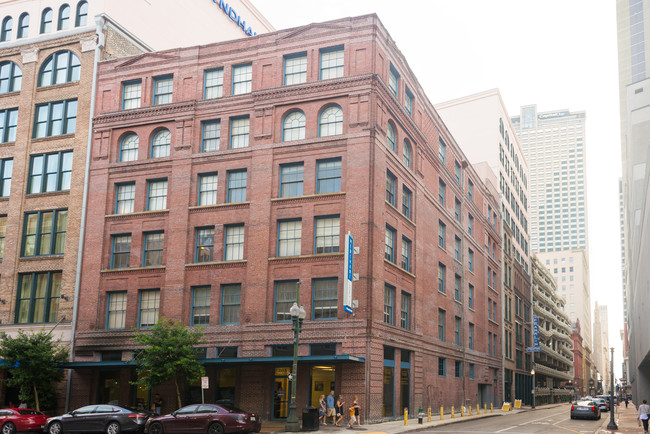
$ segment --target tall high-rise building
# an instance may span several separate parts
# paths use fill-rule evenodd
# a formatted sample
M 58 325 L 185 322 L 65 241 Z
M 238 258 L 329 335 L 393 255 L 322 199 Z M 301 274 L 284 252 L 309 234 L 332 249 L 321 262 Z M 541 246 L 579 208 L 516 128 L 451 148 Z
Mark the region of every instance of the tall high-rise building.
M 610 380 L 609 348 L 608 327 L 608 310 L 606 305 L 599 305 L 596 301 L 594 310 L 593 339 L 593 345 L 594 345 L 592 358 L 600 374 L 602 385 L 604 391 L 609 390 Z
M 627 305 L 628 363 L 629 367 L 628 378 L 634 400 L 641 399 L 650 386 L 650 366 L 643 362 L 650 356 L 650 324 L 644 308 L 650 303 L 650 269 L 647 265 L 650 261 L 650 238 L 642 236 L 650 231 L 650 198 L 647 193 L 650 185 L 650 151 L 647 144 L 650 139 L 650 80 L 648 76 L 646 59 L 650 59 L 650 44 L 646 43 L 646 28 L 650 28 L 650 0 L 617 0 L 618 53 L 619 63 L 619 93 L 621 125 L 622 187 L 624 215 L 625 284 L 624 289 L 627 293 Z
M 512 124 L 517 134 L 530 169 L 529 187 L 530 195 L 529 207 L 531 251 L 537 253 L 540 260 L 549 270 L 557 282 L 559 295 L 566 300 L 565 310 L 572 322 L 580 318 L 584 347 L 591 348 L 592 334 L 591 305 L 588 258 L 586 160 L 585 152 L 585 111 L 571 112 L 565 109 L 538 113 L 536 105 L 522 106 L 520 116 L 512 117 Z

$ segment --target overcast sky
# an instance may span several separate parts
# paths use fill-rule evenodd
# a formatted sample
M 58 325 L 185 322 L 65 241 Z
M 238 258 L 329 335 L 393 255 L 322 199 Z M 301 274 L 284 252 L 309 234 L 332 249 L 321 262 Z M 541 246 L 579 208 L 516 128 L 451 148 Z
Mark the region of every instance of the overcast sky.
M 590 272 L 592 303 L 607 304 L 609 312 L 609 345 L 615 347 L 615 374 L 620 377 L 622 363 L 620 331 L 623 327 L 618 207 L 618 179 L 621 173 L 616 24 L 615 1 L 573 0 L 418 0 L 272 0 L 252 0 L 256 7 L 277 30 L 345 17 L 376 13 L 395 41 L 433 104 L 494 88 L 499 89 L 511 116 L 518 115 L 520 106 L 537 103 L 538 111 L 565 109 L 573 111 L 585 110 L 587 119 L 586 139 Z

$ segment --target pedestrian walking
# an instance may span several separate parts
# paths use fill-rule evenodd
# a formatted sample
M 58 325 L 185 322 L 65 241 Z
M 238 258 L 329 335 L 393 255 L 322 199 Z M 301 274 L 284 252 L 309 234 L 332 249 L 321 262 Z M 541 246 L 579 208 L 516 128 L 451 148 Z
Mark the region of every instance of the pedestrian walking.
M 334 396 L 335 392 L 334 390 L 331 390 L 329 395 L 327 397 L 326 404 L 327 402 L 326 419 L 330 417 L 332 418 L 332 424 L 336 424 L 336 419 L 335 400 Z
M 360 407 L 358 403 L 358 397 L 354 396 L 353 404 L 350 408 L 350 420 L 347 427 L 352 430 L 355 421 L 359 427 L 360 425 L 360 420 L 359 411 Z
M 628 407 L 629 399 L 626 397 L 625 400 L 625 405 L 627 409 Z
M 156 393 L 153 400 L 154 412 L 156 415 L 160 415 L 162 411 L 162 407 L 164 403 L 163 399 L 161 398 L 160 394 Z
M 647 400 L 644 399 L 642 404 L 638 407 L 638 418 L 641 422 L 643 424 L 644 432 L 644 433 L 648 433 L 648 420 L 650 413 L 650 407 L 647 403 Z
M 326 409 L 327 409 L 326 405 L 325 394 L 321 394 L 319 402 L 319 420 L 323 426 L 327 425 L 326 422 Z
M 336 418 L 335 426 L 339 427 L 341 426 L 340 424 L 343 418 L 344 412 L 344 407 L 345 403 L 341 395 L 339 395 L 337 400 L 336 403 Z

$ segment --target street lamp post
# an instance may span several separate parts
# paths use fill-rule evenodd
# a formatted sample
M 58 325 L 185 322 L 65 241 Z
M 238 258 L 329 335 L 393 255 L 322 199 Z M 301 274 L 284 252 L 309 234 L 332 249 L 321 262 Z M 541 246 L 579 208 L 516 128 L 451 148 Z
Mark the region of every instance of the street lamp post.
M 296 405 L 296 394 L 297 372 L 297 362 L 299 339 L 299 334 L 301 331 L 303 321 L 306 315 L 304 308 L 294 303 L 290 309 L 290 313 L 292 321 L 292 329 L 294 333 L 293 364 L 291 379 L 291 395 L 286 423 L 285 426 L 285 431 L 290 432 L 295 432 L 300 431 L 300 424 L 297 416 Z
M 618 427 L 614 420 L 614 380 L 613 365 L 613 361 L 614 347 L 611 347 L 610 350 L 611 351 L 610 370 L 611 374 L 610 379 L 610 421 L 606 428 L 609 430 L 617 430 Z
M 534 366 L 532 370 L 531 369 L 532 381 L 532 409 L 535 409 L 535 373 Z M 534 365 L 534 353 L 533 355 L 533 367 Z

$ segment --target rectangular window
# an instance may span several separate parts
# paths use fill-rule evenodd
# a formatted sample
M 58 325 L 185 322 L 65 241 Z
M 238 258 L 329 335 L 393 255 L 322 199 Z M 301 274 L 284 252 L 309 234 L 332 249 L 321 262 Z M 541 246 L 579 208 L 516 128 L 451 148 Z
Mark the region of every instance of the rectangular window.
M 444 264 L 440 263 L 438 265 L 438 290 L 443 293 L 445 293 L 445 277 L 446 267 Z
M 249 146 L 249 137 L 250 121 L 249 116 L 230 118 L 231 135 L 230 133 L 230 148 L 235 149 L 247 147 Z
M 410 316 L 410 301 L 411 297 L 409 293 L 402 292 L 401 297 L 401 310 L 400 327 L 406 330 L 410 330 L 409 314 Z
M 398 97 L 399 80 L 400 76 L 396 69 L 394 67 L 391 62 L 390 66 L 389 75 L 389 87 L 395 97 Z
M 411 268 L 410 264 L 411 242 L 408 238 L 402 236 L 401 255 L 401 267 L 405 270 L 410 272 Z
M 135 182 L 130 182 L 132 183 L 118 184 L 116 187 L 116 201 L 115 214 L 123 214 L 130 213 L 134 212 L 135 186 Z
M 492 302 L 491 298 L 488 298 L 488 319 L 492 319 Z
M 412 116 L 414 98 L 412 93 L 411 92 L 408 87 L 405 87 L 405 107 L 408 113 Z
M 156 77 L 154 79 L 154 85 L 153 105 L 167 104 L 172 102 L 173 82 L 173 76 L 169 75 L 168 76 Z
M 446 314 L 444 310 L 440 309 L 438 309 L 438 336 L 441 341 L 445 341 L 445 318 Z
M 389 171 L 387 171 L 386 178 L 386 201 L 392 205 L 395 206 L 396 181 L 396 177 Z
M 455 275 L 454 286 L 454 297 L 456 301 L 461 301 L 461 276 L 457 275 Z
M 127 291 L 122 291 L 118 292 L 108 292 L 107 313 L 107 320 L 106 329 L 124 329 L 125 327 L 127 296 Z
M 13 167 L 13 161 L 12 157 L 7 159 L 0 160 L 0 197 L 8 197 L 10 194 L 11 186 L 11 182 Z
M 492 355 L 492 333 L 490 332 L 488 332 L 488 354 L 491 355 Z
M 211 296 L 211 286 L 199 286 L 192 288 L 192 306 L 191 319 L 192 317 L 191 325 L 194 326 L 209 325 Z
M 227 178 L 227 202 L 229 203 L 242 202 L 246 201 L 247 173 L 246 169 L 241 170 L 228 171 Z
M 220 144 L 220 120 L 211 120 L 202 122 L 201 152 L 208 152 L 215 151 L 219 150 Z
M 468 345 L 470 349 L 474 349 L 474 324 L 470 323 L 469 326 L 469 341 Z
M 213 261 L 214 247 L 214 227 L 208 227 L 204 228 L 196 228 L 196 240 L 195 263 L 211 262 Z
M 321 160 L 317 161 L 317 181 L 316 192 L 320 194 L 339 192 L 341 191 L 341 158 L 335 158 L 333 159 Z
M 25 213 L 24 220 L 22 247 L 21 256 L 26 257 L 32 256 L 57 255 L 64 253 L 66 234 L 68 210 L 51 210 Z
M 446 225 L 441 221 L 439 221 L 438 240 L 438 245 L 442 248 L 444 249 L 445 247 Z
M 287 85 L 305 83 L 307 74 L 307 52 L 285 56 L 284 61 L 284 84 Z
M 468 292 L 468 307 L 471 309 L 475 308 L 474 307 L 474 286 L 470 284 L 469 283 Z
M 238 224 L 236 225 L 228 225 L 225 229 L 225 239 L 224 260 L 227 261 L 243 260 L 244 256 L 244 224 Z
M 331 253 L 335 253 L 339 252 L 340 216 L 333 216 L 331 217 L 317 217 L 315 220 L 315 254 Z
M 52 102 L 36 105 L 33 133 L 33 138 L 40 138 L 75 133 L 76 127 L 77 105 L 77 99 L 72 99 L 68 100 Z
M 280 197 L 294 197 L 303 195 L 304 167 L 304 163 L 296 163 L 292 164 L 285 164 L 280 166 Z
M 215 205 L 217 202 L 217 191 L 218 173 L 213 173 L 209 174 L 199 174 L 199 192 L 198 205 L 202 206 L 209 205 Z
M 28 194 L 70 190 L 73 153 L 72 151 L 62 151 L 54 153 L 35 155 L 30 156 L 30 164 Z
M 164 243 L 164 232 L 155 232 L 153 233 L 144 233 L 143 260 L 143 267 L 156 266 L 161 266 L 162 264 Z
M 112 235 L 112 240 L 111 261 L 110 268 L 114 269 L 129 268 L 131 240 L 131 234 L 124 234 L 122 235 Z
M 136 81 L 123 82 L 122 109 L 128 109 L 139 108 L 141 105 L 141 80 L 134 80 Z
M 344 46 L 338 46 L 320 50 L 320 80 L 343 77 L 344 73 Z
M 473 217 L 471 214 L 468 214 L 468 231 L 469 235 L 473 235 L 474 218 Z
M 241 284 L 228 284 L 221 287 L 222 293 L 222 301 L 221 324 L 240 324 L 241 292 Z
M 204 74 L 204 99 L 209 99 L 218 98 L 223 96 L 223 68 L 214 69 L 206 70 Z
M 296 298 L 298 287 L 297 288 L 298 281 L 287 281 L 283 282 L 276 282 L 275 321 L 291 321 L 290 309 L 292 305 L 296 300 Z
M 469 377 L 471 380 L 475 379 L 475 365 L 471 363 L 469 365 Z
M 460 361 L 455 361 L 455 376 L 456 378 L 460 378 L 463 376 L 462 367 L 462 362 Z
M 385 233 L 385 259 L 395 264 L 395 249 L 394 251 L 395 243 L 395 230 L 389 226 L 386 226 Z
M 337 278 L 329 278 L 327 279 L 314 279 L 313 284 L 313 317 L 315 320 L 322 319 L 337 319 L 338 291 L 338 282 Z
M 8 109 L 0 110 L 0 143 L 5 143 L 14 142 L 16 139 L 16 135 L 18 112 L 17 107 L 12 109 Z
M 438 359 L 438 375 L 443 377 L 446 376 L 446 358 L 440 357 Z
M 289 220 L 287 221 L 280 221 L 278 224 L 278 239 L 277 256 L 279 257 L 296 256 L 301 256 L 301 240 L 302 224 L 301 220 Z
M 412 194 L 410 190 L 404 186 L 403 185 L 402 202 L 402 214 L 406 217 L 410 219 L 411 219 L 411 200 Z
M 384 298 L 384 322 L 393 325 L 394 323 L 394 318 L 393 314 L 395 291 L 395 287 L 385 283 Z
M 151 289 L 149 290 L 141 290 L 140 295 L 139 317 L 138 326 L 141 328 L 148 328 L 154 326 L 158 320 L 160 301 L 160 289 Z
M 468 267 L 469 271 L 473 271 L 474 267 L 473 266 L 474 260 L 473 262 L 474 257 L 474 253 L 473 250 L 469 249 L 468 250 Z
M 446 145 L 442 138 L 439 138 L 439 147 L 438 152 L 439 150 L 439 155 L 438 155 L 441 162 L 444 164 L 446 160 Z
M 58 272 L 45 272 L 39 273 L 19 274 L 15 324 L 37 323 L 52 323 L 58 321 L 58 310 L 61 291 L 61 278 L 62 274 L 59 270 Z
M 7 215 L 0 215 L 0 258 L 1 260 L 4 256 L 4 249 L 5 245 L 6 231 Z
M 454 242 L 454 258 L 458 261 L 462 260 L 461 259 L 461 239 L 456 236 L 455 235 Z
M 456 221 L 460 222 L 461 218 L 461 203 L 456 197 L 455 200 L 455 217 Z
M 148 187 L 147 210 L 153 211 L 154 210 L 163 210 L 167 209 L 167 199 L 168 181 L 165 179 L 162 180 L 148 181 Z
M 456 180 L 459 185 L 461 184 L 461 168 L 460 164 L 456 161 L 455 162 L 455 174 Z
M 457 316 L 454 319 L 454 330 L 455 344 L 457 345 L 461 345 L 461 318 Z
M 446 184 L 440 178 L 439 180 L 439 200 L 440 204 L 444 206 L 445 204 L 446 188 Z
M 233 83 L 232 94 L 235 95 L 250 93 L 252 89 L 252 63 L 234 66 L 233 65 L 232 77 Z

